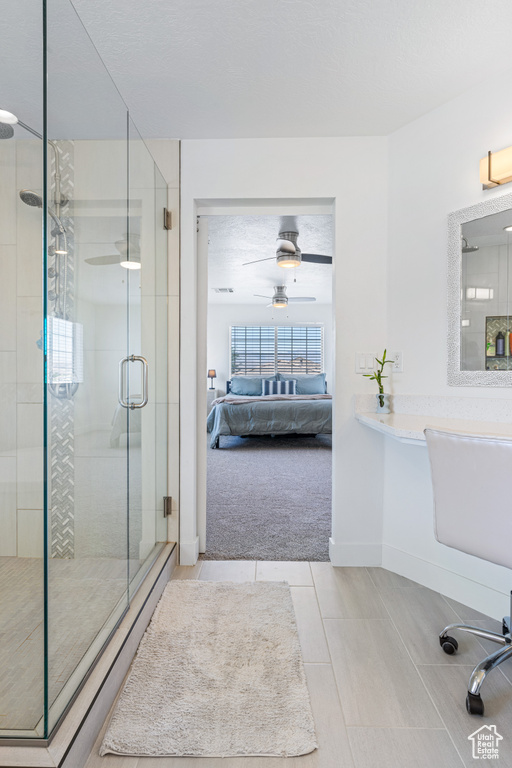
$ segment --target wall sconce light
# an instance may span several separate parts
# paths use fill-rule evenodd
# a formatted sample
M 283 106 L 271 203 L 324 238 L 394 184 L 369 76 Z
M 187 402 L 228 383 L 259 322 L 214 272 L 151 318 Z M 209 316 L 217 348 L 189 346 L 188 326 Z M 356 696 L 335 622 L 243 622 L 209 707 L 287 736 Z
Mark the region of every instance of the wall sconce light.
M 489 151 L 486 157 L 480 160 L 480 179 L 483 189 L 490 189 L 496 186 L 505 184 L 512 181 L 512 146 L 494 153 Z
M 210 378 L 210 382 L 211 384 L 209 388 L 211 390 L 215 389 L 214 388 L 213 382 L 215 377 L 216 377 L 216 370 L 214 369 L 209 369 L 208 372 L 208 378 Z

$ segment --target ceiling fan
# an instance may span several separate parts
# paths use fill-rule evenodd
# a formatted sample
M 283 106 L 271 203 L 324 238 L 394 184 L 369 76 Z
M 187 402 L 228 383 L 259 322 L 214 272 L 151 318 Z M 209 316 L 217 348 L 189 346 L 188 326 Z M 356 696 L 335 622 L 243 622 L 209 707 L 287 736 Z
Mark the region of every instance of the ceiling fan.
M 115 242 L 115 246 L 118 251 L 117 254 L 108 255 L 86 258 L 85 262 L 94 266 L 102 266 L 118 264 L 128 269 L 141 269 L 140 250 L 140 235 L 133 233 L 126 234 L 124 238 Z
M 278 246 L 275 256 L 244 263 L 243 266 L 274 259 L 275 258 L 279 266 L 285 268 L 291 268 L 299 266 L 303 262 L 308 262 L 318 264 L 332 264 L 332 256 L 318 254 L 302 253 L 297 243 L 299 234 L 296 229 L 290 230 L 283 230 L 279 232 L 278 239 Z
M 299 303 L 312 302 L 316 301 L 316 297 L 287 297 L 286 292 L 286 286 L 282 285 L 278 286 L 274 286 L 274 296 L 266 296 L 255 294 L 253 295 L 262 298 L 271 299 L 271 303 L 267 305 L 267 307 L 282 308 L 286 308 L 289 302 Z

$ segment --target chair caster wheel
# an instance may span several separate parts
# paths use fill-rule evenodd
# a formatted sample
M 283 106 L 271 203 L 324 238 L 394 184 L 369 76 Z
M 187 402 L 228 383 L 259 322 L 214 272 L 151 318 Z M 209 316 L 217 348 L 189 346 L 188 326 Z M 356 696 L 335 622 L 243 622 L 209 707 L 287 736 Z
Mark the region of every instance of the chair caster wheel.
M 468 692 L 466 700 L 466 709 L 469 714 L 473 715 L 484 716 L 484 705 L 480 695 Z
M 443 650 L 446 654 L 451 655 L 455 653 L 458 649 L 458 644 L 455 638 L 448 636 L 443 636 L 438 639 Z
M 508 634 L 510 631 L 510 630 L 506 621 L 504 619 L 502 622 L 502 633 L 504 636 Z

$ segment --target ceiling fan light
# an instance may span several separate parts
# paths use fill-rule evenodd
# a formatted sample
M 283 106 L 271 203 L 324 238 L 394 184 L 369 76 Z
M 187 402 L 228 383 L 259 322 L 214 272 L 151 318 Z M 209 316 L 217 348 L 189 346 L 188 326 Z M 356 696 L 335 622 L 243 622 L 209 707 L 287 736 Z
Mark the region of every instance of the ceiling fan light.
M 130 261 L 122 261 L 120 262 L 120 266 L 126 269 L 135 270 L 139 270 L 141 269 L 141 265 L 140 261 L 136 261 L 132 260 Z
M 286 286 L 281 285 L 279 286 L 274 286 L 274 294 L 272 298 L 272 306 L 275 308 L 286 308 L 288 304 L 288 298 L 286 295 Z
M 301 256 L 300 252 L 290 253 L 285 253 L 279 250 L 276 255 L 277 264 L 281 267 L 286 268 L 293 268 L 301 265 Z

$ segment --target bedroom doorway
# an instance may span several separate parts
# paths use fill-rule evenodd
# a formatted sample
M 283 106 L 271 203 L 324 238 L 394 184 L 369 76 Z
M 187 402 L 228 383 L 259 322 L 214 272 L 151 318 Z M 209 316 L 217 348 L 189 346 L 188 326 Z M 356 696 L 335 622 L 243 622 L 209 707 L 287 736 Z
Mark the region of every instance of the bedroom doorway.
M 333 240 L 333 216 L 329 213 L 299 213 L 287 216 L 272 214 L 223 214 L 201 215 L 198 220 L 198 246 L 208 267 L 203 276 L 202 296 L 207 296 L 204 309 L 207 400 L 207 433 L 203 458 L 206 477 L 206 534 L 201 557 L 212 560 L 329 561 L 328 544 L 331 531 L 332 446 L 333 336 L 332 272 Z

